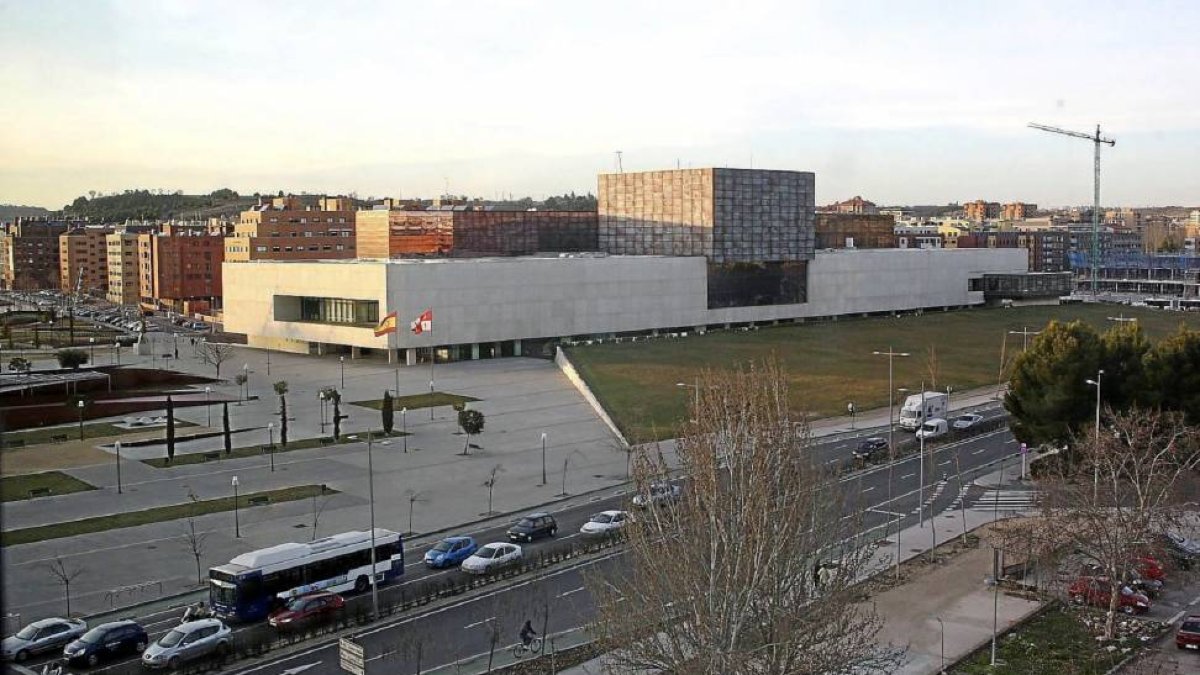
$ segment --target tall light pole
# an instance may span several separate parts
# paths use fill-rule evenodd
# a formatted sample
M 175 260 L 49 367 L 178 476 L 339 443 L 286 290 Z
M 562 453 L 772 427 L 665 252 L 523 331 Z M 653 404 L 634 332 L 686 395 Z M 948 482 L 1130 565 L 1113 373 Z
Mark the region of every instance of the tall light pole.
M 115 356 L 116 365 L 120 366 L 120 345 L 119 341 L 114 340 L 113 347 L 113 352 Z
M 320 403 L 320 427 L 322 435 L 325 431 L 326 427 L 326 412 L 325 403 L 326 401 L 324 391 L 320 391 L 317 395 Z
M 238 491 L 239 483 L 238 478 L 235 474 L 230 481 L 234 492 L 234 504 L 235 526 L 235 538 L 240 538 L 240 526 L 238 510 Z
M 894 357 L 910 357 L 909 353 L 896 352 L 890 345 L 886 352 L 878 351 L 873 351 L 873 355 L 888 357 L 888 375 L 889 411 L 889 460 L 895 459 L 894 424 L 893 414 L 894 410 Z M 893 495 L 893 482 L 892 478 L 893 472 L 892 466 L 893 462 L 889 461 L 889 500 Z
M 211 386 L 205 386 L 206 404 L 206 426 L 211 427 L 211 411 L 210 402 Z
M 269 441 L 268 450 L 270 457 L 270 469 L 273 473 L 275 469 L 274 462 L 274 444 L 273 435 L 274 423 L 270 421 L 267 426 L 269 434 Z
M 945 672 L 945 634 L 944 623 L 940 616 L 935 618 L 938 622 L 940 626 L 941 640 L 941 664 L 940 671 L 943 675 Z
M 407 408 L 403 406 L 401 411 L 402 421 L 402 427 L 403 449 L 404 453 L 407 453 L 407 433 L 406 416 Z
M 340 387 L 343 391 L 345 387 L 344 370 L 345 356 L 339 356 L 340 372 Z
M 248 364 L 244 364 L 242 369 L 244 382 L 243 385 L 245 390 L 244 399 L 248 401 L 249 381 L 248 377 L 249 371 Z
M 546 463 L 546 446 L 547 434 L 543 431 L 541 434 L 542 462 L 542 480 L 541 485 L 543 486 L 547 484 Z
M 676 386 L 680 388 L 692 388 L 694 393 L 693 410 L 693 415 L 698 417 L 699 401 L 699 394 L 700 388 L 698 382 L 698 377 L 694 379 L 693 385 L 682 382 L 677 382 Z
M 1101 383 L 1104 370 L 1099 369 L 1095 380 L 1090 379 L 1086 380 L 1087 384 L 1096 387 L 1096 401 L 1095 426 L 1093 443 L 1098 444 L 1100 439 L 1101 393 Z M 1094 473 L 1093 498 L 1093 504 L 1096 503 L 1098 495 L 1098 479 L 1099 477 L 1098 464 L 1093 457 Z
M 121 443 L 119 440 L 114 443 L 114 447 L 116 455 L 116 464 L 117 482 L 118 494 L 122 494 L 121 465 Z
M 368 430 L 367 437 L 369 488 L 369 501 L 371 544 L 371 577 L 371 586 L 373 617 L 378 618 L 379 614 L 376 575 L 377 566 L 376 553 L 375 518 L 373 482 L 373 462 L 372 458 L 373 434 Z
M 1038 331 L 1029 331 L 1028 327 L 1024 327 L 1021 331 L 1012 330 L 1008 331 L 1008 334 L 1017 335 L 1023 335 L 1023 343 L 1022 352 L 1027 351 L 1028 345 L 1028 340 L 1029 336 L 1035 336 L 1041 333 Z
M 83 418 L 85 403 L 83 400 L 78 400 L 77 402 L 79 426 L 79 439 L 80 441 L 84 440 L 83 422 Z
M 89 362 L 93 367 L 96 365 L 95 358 L 94 350 L 95 346 L 95 337 L 93 336 L 89 338 L 90 353 Z

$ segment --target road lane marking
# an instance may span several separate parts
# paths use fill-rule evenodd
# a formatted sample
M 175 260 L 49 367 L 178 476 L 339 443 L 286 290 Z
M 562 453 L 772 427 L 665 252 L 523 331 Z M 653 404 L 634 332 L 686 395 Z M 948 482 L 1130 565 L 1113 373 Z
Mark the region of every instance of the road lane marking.
M 876 486 L 871 486 L 869 487 L 863 488 L 862 491 L 863 493 L 872 491 L 876 489 Z
M 978 450 L 973 452 L 972 451 L 972 455 L 978 455 L 985 451 L 986 449 L 987 448 L 982 448 Z
M 464 626 L 464 629 L 469 630 L 471 629 L 495 620 L 497 617 L 493 616 L 483 620 Z
M 586 588 L 581 586 L 562 593 L 557 596 L 559 598 L 563 598 L 575 593 L 586 590 L 584 589 Z
M 909 478 L 910 478 L 916 475 L 915 473 L 910 473 L 903 475 L 899 478 L 902 480 Z
M 938 466 L 943 466 L 951 464 L 951 460 L 947 460 L 939 463 Z

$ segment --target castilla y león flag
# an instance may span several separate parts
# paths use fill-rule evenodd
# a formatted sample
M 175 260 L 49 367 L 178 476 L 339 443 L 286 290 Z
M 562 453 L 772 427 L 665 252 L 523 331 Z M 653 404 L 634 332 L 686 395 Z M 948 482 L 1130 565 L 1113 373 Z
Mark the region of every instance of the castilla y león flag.
M 433 313 L 431 309 L 426 309 L 418 318 L 411 322 L 411 329 L 414 334 L 418 335 L 432 330 Z
M 391 333 L 395 333 L 397 330 L 397 313 L 393 311 L 385 316 L 375 329 L 374 333 L 376 337 Z

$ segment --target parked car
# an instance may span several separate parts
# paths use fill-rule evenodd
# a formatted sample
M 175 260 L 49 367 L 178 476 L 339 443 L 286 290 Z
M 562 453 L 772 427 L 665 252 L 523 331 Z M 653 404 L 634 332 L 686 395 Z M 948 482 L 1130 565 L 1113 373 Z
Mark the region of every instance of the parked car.
M 556 536 L 557 530 L 557 523 L 552 515 L 542 512 L 530 513 L 507 530 L 507 535 L 510 540 L 516 542 L 520 541 L 531 542 L 536 538 Z
M 507 566 L 518 563 L 523 558 L 523 551 L 521 547 L 515 544 L 503 543 L 490 543 L 481 547 L 461 564 L 462 571 L 472 574 L 477 574 L 481 575 L 490 573 Z
M 1166 574 L 1163 566 L 1159 560 L 1149 555 L 1141 555 L 1134 560 L 1136 572 L 1140 578 L 1161 582 L 1166 582 Z
M 1200 615 L 1192 615 L 1184 619 L 1176 633 L 1175 638 L 1176 647 L 1180 649 L 1200 650 Z
M 3 659 L 22 662 L 31 656 L 59 649 L 87 631 L 87 623 L 83 620 L 60 618 L 46 618 L 29 624 L 13 635 L 5 638 L 0 645 Z
M 425 564 L 431 568 L 444 568 L 458 565 L 473 554 L 478 548 L 476 541 L 468 536 L 456 536 L 443 539 L 427 552 L 424 557 Z
M 331 619 L 335 615 L 344 608 L 345 602 L 341 595 L 328 592 L 317 592 L 296 597 L 289 601 L 283 608 L 276 611 L 268 617 L 268 625 L 283 630 L 300 628 Z
M 915 433 L 916 438 L 921 439 L 929 440 L 940 437 L 948 433 L 948 426 L 945 419 L 937 418 L 931 418 L 924 423 Z
M 959 415 L 953 420 L 952 427 L 955 430 L 964 430 L 973 427 L 982 421 L 985 418 L 981 415 L 973 413 Z
M 677 485 L 665 482 L 658 482 L 650 485 L 647 492 L 635 495 L 632 500 L 633 506 L 643 509 L 652 506 L 658 506 L 677 501 L 682 497 L 682 489 Z
M 1079 578 L 1068 588 L 1068 595 L 1075 604 L 1086 604 L 1098 607 L 1107 607 L 1110 600 L 1112 586 L 1108 578 L 1084 576 Z M 1126 614 L 1143 613 L 1147 612 L 1151 606 L 1151 601 L 1145 594 L 1136 592 L 1124 585 L 1118 595 L 1118 609 Z
M 201 658 L 218 653 L 226 653 L 230 648 L 232 631 L 221 621 L 214 618 L 207 618 L 184 623 L 174 628 L 157 641 L 146 648 L 142 655 L 142 664 L 150 668 L 167 668 L 174 669 L 184 662 Z
M 631 520 L 629 512 L 618 510 L 606 510 L 592 516 L 580 529 L 581 534 L 593 536 L 611 534 L 621 530 Z
M 861 441 L 853 454 L 856 459 L 863 461 L 872 461 L 880 458 L 888 452 L 889 447 L 888 440 L 882 437 L 870 437 Z
M 1161 548 L 1171 559 L 1172 563 L 1179 569 L 1188 570 L 1200 560 L 1200 540 L 1193 539 L 1174 532 L 1166 532 L 1161 539 Z
M 143 652 L 149 644 L 149 638 L 143 627 L 131 620 L 123 620 L 98 625 L 85 633 L 79 638 L 68 644 L 64 649 L 63 658 L 70 665 L 85 665 L 91 667 L 97 665 L 102 661 Z

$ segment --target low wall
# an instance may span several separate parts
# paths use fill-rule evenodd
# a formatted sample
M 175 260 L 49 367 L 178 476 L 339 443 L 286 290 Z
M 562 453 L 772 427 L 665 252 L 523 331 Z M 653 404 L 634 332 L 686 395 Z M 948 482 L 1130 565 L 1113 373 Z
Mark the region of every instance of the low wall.
M 629 448 L 630 444 L 596 398 L 585 381 L 579 374 L 561 347 L 556 347 L 555 362 L 562 371 L 610 430 L 620 441 L 623 447 Z

